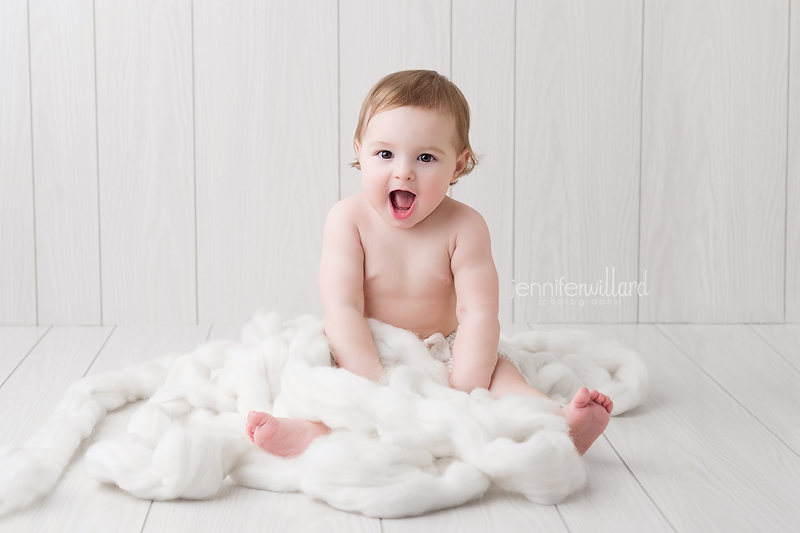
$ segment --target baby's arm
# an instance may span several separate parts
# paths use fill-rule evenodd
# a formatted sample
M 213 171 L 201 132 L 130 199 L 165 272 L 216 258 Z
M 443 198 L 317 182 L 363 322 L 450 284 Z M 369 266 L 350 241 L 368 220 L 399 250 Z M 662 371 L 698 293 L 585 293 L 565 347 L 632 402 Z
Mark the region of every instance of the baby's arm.
M 457 300 L 456 312 L 459 325 L 453 348 L 453 364 L 450 379 L 451 387 L 468 393 L 478 387 L 488 389 L 497 361 L 497 350 L 500 333 L 499 314 L 499 282 L 491 251 L 490 235 L 483 217 L 476 211 L 469 209 L 461 214 L 465 219 L 460 224 L 454 252 L 451 261 L 451 270 L 453 274 Z
M 376 381 L 384 373 L 372 337 L 364 316 L 364 303 L 363 282 L 364 256 L 357 225 L 343 203 L 339 202 L 330 211 L 325 222 L 319 279 L 324 318 L 324 328 L 335 359 L 338 365 L 356 374 Z

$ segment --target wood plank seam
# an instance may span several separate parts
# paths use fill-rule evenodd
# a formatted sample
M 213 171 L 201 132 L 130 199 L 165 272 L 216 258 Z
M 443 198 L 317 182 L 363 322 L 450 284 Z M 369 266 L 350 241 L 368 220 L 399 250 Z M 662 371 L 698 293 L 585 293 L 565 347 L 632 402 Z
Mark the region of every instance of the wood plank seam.
M 619 459 L 647 497 L 659 513 L 664 519 L 673 531 L 677 533 L 677 529 L 675 527 L 663 511 L 658 505 L 644 486 L 615 447 L 608 435 L 604 433 L 603 436 Z
M 449 39 L 448 43 L 449 53 L 449 70 L 448 75 L 452 81 L 453 77 L 453 0 L 450 0 L 449 5 Z M 448 189 L 452 190 L 452 186 Z
M 35 159 L 33 147 L 33 142 L 34 138 L 33 131 L 34 127 L 33 104 L 32 63 L 30 37 L 31 32 L 30 27 L 30 2 L 26 1 L 27 25 L 28 64 L 29 102 L 30 137 L 31 155 L 31 188 L 33 212 L 33 244 L 34 266 L 34 288 L 36 320 L 36 325 L 39 326 L 39 294 L 37 241 L 36 222 L 35 181 Z
M 554 505 L 556 512 L 561 520 L 567 532 L 567 533 L 571 533 L 571 531 L 564 518 L 560 510 L 558 504 Z
M 516 129 L 517 103 L 517 49 L 518 45 L 517 38 L 517 1 L 515 1 L 513 8 L 513 30 L 514 34 L 513 39 L 513 56 L 512 63 L 513 67 L 512 78 L 512 102 L 511 129 L 512 135 L 511 152 L 511 180 L 512 198 L 516 198 L 516 138 L 517 134 Z M 515 269 L 516 245 L 516 202 L 511 202 L 511 272 L 512 284 L 516 277 Z M 516 305 L 511 305 L 511 323 L 517 322 L 515 314 Z
M 342 200 L 342 180 L 341 157 L 341 109 L 342 105 L 341 96 L 341 47 L 340 43 L 341 37 L 340 14 L 341 10 L 339 0 L 337 0 L 336 13 L 337 22 L 336 20 L 337 72 L 337 162 L 337 201 Z
M 116 330 L 117 326 L 115 325 L 103 343 L 98 350 L 97 353 L 87 368 L 82 377 L 86 377 L 87 374 L 99 356 L 102 352 L 104 348 L 113 335 Z
M 46 336 L 48 332 L 52 330 L 52 326 L 49 326 L 47 330 L 41 335 L 30 349 L 9 374 L 3 381 L 0 385 L 1 388 L 16 371 L 19 367 L 27 358 L 42 340 Z
M 800 458 L 800 454 L 779 437 L 751 411 L 723 386 L 709 373 L 693 359 L 664 332 L 656 325 L 656 330 L 664 337 L 689 361 L 694 365 L 718 387 L 722 391 L 730 398 L 734 401 L 771 435 L 788 449 L 791 453 Z
M 639 280 L 641 265 L 641 230 L 642 224 L 641 220 L 642 206 L 642 173 L 643 159 L 642 155 L 643 145 L 643 126 L 644 104 L 644 59 L 645 27 L 646 23 L 645 16 L 645 0 L 642 1 L 641 38 L 640 61 L 640 107 L 639 111 L 640 115 L 639 146 L 638 207 L 638 212 L 637 217 L 638 221 L 636 246 L 637 250 L 637 287 L 639 286 L 640 278 Z M 641 323 L 641 297 L 637 297 L 636 302 L 636 323 Z
M 148 517 L 149 517 L 150 509 L 151 511 L 153 501 L 151 499 L 149 505 L 148 503 L 148 508 L 139 533 L 143 533 L 145 529 Z
M 755 328 L 748 324 L 749 329 L 752 331 L 760 338 L 781 358 L 789 365 L 800 373 L 800 368 L 798 368 L 777 349 L 770 342 L 770 341 Z
M 789 176 L 790 162 L 790 141 L 792 118 L 790 107 L 791 95 L 791 61 L 792 37 L 791 33 L 792 23 L 791 6 L 792 8 L 792 0 L 788 0 L 787 33 L 787 71 L 786 132 L 784 199 L 785 203 L 784 208 L 784 266 L 783 289 L 783 321 L 786 322 L 787 316 L 787 288 L 788 257 L 788 240 L 789 196 L 789 190 L 788 186 L 790 175 Z
M 95 2 L 93 0 L 92 7 L 93 53 L 94 81 L 95 123 L 95 158 L 97 181 L 97 199 L 98 235 L 98 269 L 100 326 L 104 326 L 103 303 L 103 281 L 102 276 L 103 272 L 102 259 L 102 227 L 101 208 L 100 185 L 100 158 L 98 98 L 97 65 L 97 46 L 96 13 Z
M 199 288 L 198 273 L 199 269 L 198 262 L 198 241 L 197 218 L 197 179 L 196 122 L 197 110 L 195 92 L 195 52 L 194 29 L 194 1 L 192 0 L 190 8 L 190 27 L 191 51 L 192 107 L 192 144 L 193 178 L 193 209 L 194 213 L 195 275 L 195 297 L 196 309 L 195 324 L 199 325 Z M 211 328 L 209 328 L 209 336 Z

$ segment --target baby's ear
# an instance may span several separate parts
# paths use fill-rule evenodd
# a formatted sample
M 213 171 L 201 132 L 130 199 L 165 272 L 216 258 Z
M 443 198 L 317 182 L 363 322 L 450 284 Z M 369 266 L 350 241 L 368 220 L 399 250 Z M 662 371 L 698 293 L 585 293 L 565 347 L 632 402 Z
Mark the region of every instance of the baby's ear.
M 457 180 L 457 176 L 462 172 L 466 165 L 469 159 L 470 153 L 469 149 L 465 149 L 462 153 L 457 160 L 455 171 L 452 179 Z M 452 181 L 451 179 L 451 185 Z

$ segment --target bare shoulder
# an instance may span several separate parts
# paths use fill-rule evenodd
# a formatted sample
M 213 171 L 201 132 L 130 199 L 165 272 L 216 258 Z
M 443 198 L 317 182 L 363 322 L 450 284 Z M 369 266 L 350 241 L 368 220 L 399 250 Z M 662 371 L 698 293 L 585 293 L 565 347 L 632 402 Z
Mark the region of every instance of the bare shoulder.
M 361 203 L 358 197 L 361 195 L 352 195 L 354 196 L 347 197 L 334 204 L 329 211 L 326 219 L 326 223 L 329 221 L 336 223 L 343 223 L 347 221 L 354 222 L 361 208 Z
M 455 237 L 455 245 L 451 258 L 451 265 L 457 296 L 457 314 L 461 323 L 466 313 L 475 310 L 483 313 L 487 312 L 496 318 L 498 312 L 499 284 L 497 272 L 492 255 L 490 234 L 486 221 L 478 211 L 462 203 L 453 201 L 451 205 L 453 212 L 451 218 L 453 225 L 452 233 Z
M 356 194 L 339 201 L 331 207 L 326 218 L 325 225 L 326 232 L 331 230 L 338 231 L 352 229 L 356 229 L 362 225 L 365 217 L 365 208 L 370 206 L 362 194 Z
M 348 197 L 338 202 L 330 209 L 325 222 L 319 272 L 319 280 L 323 310 L 327 310 L 334 306 L 343 304 L 363 311 L 363 267 L 364 255 L 357 222 L 358 218 L 358 200 Z
M 490 241 L 490 236 L 487 223 L 482 215 L 476 210 L 468 205 L 453 199 L 449 199 L 448 206 L 448 222 L 451 229 L 451 233 L 455 238 L 455 243 L 457 247 L 460 241 L 467 241 L 478 242 L 485 245 L 489 245 Z
M 322 248 L 322 266 L 326 266 L 334 258 L 342 254 L 357 255 L 361 253 L 362 243 L 359 229 L 360 209 L 358 199 L 352 196 L 341 200 L 332 206 L 328 213 L 324 224 Z

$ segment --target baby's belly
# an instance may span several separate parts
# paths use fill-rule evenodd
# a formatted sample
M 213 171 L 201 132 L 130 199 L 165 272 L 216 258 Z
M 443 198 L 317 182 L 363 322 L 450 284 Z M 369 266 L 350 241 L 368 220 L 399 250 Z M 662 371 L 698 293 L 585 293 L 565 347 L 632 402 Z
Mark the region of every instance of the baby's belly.
M 409 330 L 415 333 L 422 339 L 439 332 L 446 336 L 457 328 L 458 323 L 455 311 L 456 306 L 455 294 L 449 297 L 445 293 L 437 297 L 369 298 L 365 293 L 365 304 L 364 317 L 377 319 L 397 327 Z

